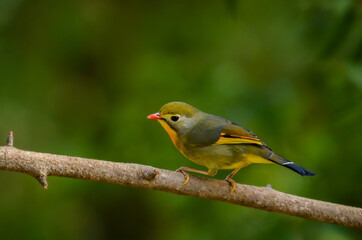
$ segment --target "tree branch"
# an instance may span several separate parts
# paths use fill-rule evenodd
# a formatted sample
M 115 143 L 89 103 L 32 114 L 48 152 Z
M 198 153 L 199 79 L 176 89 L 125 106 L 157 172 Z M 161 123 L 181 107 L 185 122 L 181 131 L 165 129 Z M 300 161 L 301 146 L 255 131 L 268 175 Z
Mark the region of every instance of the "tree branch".
M 36 178 L 45 189 L 49 186 L 46 180 L 47 176 L 58 176 L 110 183 L 162 191 L 183 195 L 193 196 L 201 198 L 210 199 L 275 212 L 316 220 L 323 222 L 337 224 L 362 229 L 362 209 L 354 207 L 347 206 L 305 198 L 283 193 L 275 190 L 269 187 L 260 187 L 237 184 L 234 192 L 230 194 L 230 187 L 227 182 L 204 177 L 190 176 L 189 182 L 183 186 L 184 178 L 183 174 L 177 172 L 165 170 L 137 164 L 104 161 L 84 158 L 33 152 L 20 150 L 13 147 L 13 137 L 12 132 L 10 132 L 7 145 L 0 148 L 0 170 L 19 172 L 26 173 Z

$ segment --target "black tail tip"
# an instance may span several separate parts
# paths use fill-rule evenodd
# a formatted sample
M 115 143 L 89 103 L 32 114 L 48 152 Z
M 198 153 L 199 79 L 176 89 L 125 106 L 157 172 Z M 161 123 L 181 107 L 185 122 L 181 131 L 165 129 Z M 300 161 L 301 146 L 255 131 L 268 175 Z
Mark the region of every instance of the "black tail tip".
M 313 176 L 317 174 L 315 173 L 305 169 L 304 174 L 303 172 L 302 176 Z
M 315 173 L 310 171 L 294 163 L 290 162 L 287 163 L 289 164 L 283 164 L 283 166 L 288 168 L 294 171 L 303 176 L 313 176 L 317 174 Z

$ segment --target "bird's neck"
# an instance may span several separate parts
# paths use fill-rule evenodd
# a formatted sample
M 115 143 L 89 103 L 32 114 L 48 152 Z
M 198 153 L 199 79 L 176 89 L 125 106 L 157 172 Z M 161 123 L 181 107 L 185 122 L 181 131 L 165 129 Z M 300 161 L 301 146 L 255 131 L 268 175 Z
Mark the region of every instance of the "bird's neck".
M 166 122 L 162 120 L 158 120 L 159 122 L 166 131 L 170 137 L 175 146 L 179 149 L 179 143 L 178 139 L 177 132 L 170 127 Z

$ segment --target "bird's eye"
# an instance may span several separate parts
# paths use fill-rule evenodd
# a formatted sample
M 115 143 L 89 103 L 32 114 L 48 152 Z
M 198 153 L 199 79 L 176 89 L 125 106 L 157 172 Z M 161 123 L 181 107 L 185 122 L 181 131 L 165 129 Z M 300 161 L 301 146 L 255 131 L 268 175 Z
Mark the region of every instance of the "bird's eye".
M 171 116 L 171 120 L 175 122 L 179 120 L 179 116 L 175 115 L 176 116 Z

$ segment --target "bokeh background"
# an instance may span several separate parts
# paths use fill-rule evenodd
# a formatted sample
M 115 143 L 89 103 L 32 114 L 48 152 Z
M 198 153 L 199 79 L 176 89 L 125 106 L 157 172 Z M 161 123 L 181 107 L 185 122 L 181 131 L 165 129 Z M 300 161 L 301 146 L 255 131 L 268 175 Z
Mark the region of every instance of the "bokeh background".
M 362 83 L 362 17 L 361 4 L 350 0 L 240 1 L 93 1 L 50 1 L 0 0 L 0 134 L 4 145 L 9 130 L 14 130 L 16 147 L 27 150 L 149 165 L 160 168 L 174 170 L 181 166 L 199 167 L 182 156 L 172 144 L 166 133 L 157 122 L 147 120 L 146 116 L 170 101 L 185 101 L 209 113 L 222 116 L 250 129 L 279 154 L 317 173 L 316 177 L 302 177 L 287 169 L 274 165 L 252 165 L 239 172 L 234 179 L 240 183 L 261 186 L 271 184 L 275 189 L 292 194 L 343 204 L 362 207 L 361 181 Z M 48 178 L 49 190 L 44 190 L 31 176 L 1 171 L 0 176 L 0 235 L 2 239 L 281 239 L 326 239 L 331 240 L 360 239 L 361 235 L 357 230 L 218 202 L 108 184 L 53 177 Z M 220 171 L 216 178 L 223 179 L 230 171 Z

